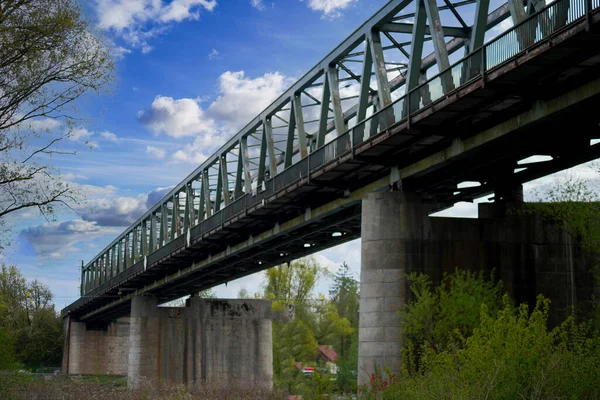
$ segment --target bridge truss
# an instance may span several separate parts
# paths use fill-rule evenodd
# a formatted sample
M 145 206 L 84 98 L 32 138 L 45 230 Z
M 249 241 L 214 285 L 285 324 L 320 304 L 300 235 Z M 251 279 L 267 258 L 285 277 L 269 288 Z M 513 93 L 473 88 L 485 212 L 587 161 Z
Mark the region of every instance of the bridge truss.
M 160 263 L 177 248 L 191 246 L 211 231 L 226 224 L 232 217 L 247 214 L 264 206 L 275 192 L 308 175 L 313 171 L 401 121 L 411 121 L 411 115 L 450 95 L 458 88 L 485 75 L 489 71 L 573 22 L 588 17 L 600 0 L 559 0 L 548 5 L 541 1 L 510 0 L 503 4 L 493 0 L 393 0 L 388 3 L 332 51 L 118 237 L 82 269 L 81 299 L 65 309 L 66 313 L 79 309 L 91 299 L 110 293 L 115 297 L 137 290 L 123 283 Z M 339 234 L 339 239 L 329 240 L 327 247 L 358 236 L 356 226 L 344 227 L 344 221 L 355 225 L 355 216 L 359 212 L 354 204 L 346 209 L 347 218 L 337 219 L 329 235 Z M 455 187 L 432 193 L 442 204 L 450 205 L 461 200 L 469 200 L 489 192 L 490 188 L 461 190 Z M 274 226 L 265 207 L 265 213 L 256 212 L 258 222 L 246 226 L 246 234 L 239 233 L 237 241 L 248 240 L 266 226 Z M 325 199 L 338 197 L 348 188 L 329 179 L 319 195 Z M 427 135 L 427 140 L 408 138 L 403 142 L 416 146 L 426 146 L 444 138 L 444 132 L 436 131 Z M 278 220 L 291 219 L 311 210 L 305 206 L 288 203 L 288 210 Z M 308 229 L 294 256 L 315 252 Z M 379 177 L 375 171 L 362 174 L 363 185 Z M 223 280 L 215 279 L 204 286 L 218 284 Z M 281 261 L 293 255 L 281 253 Z M 174 290 L 169 298 L 183 294 Z M 269 221 L 261 226 L 260 219 Z M 204 257 L 210 259 L 210 249 Z

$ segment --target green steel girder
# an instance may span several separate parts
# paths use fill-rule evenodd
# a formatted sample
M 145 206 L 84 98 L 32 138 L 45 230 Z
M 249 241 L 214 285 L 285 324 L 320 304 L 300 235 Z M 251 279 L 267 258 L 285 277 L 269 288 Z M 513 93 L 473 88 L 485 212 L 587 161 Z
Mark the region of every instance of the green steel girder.
M 124 271 L 132 265 L 226 207 L 247 194 L 254 195 L 283 169 L 293 167 L 295 160 L 302 160 L 331 140 L 347 131 L 348 123 L 353 117 L 355 126 L 368 117 L 370 108 L 373 112 L 385 108 L 398 96 L 414 89 L 427 79 L 427 71 L 436 65 L 439 71 L 449 68 L 449 56 L 464 46 L 470 54 L 482 46 L 487 33 L 505 19 L 512 17 L 515 23 L 522 21 L 527 15 L 523 0 L 511 0 L 488 14 L 489 0 L 442 1 L 439 6 L 436 0 L 392 0 L 385 5 L 220 148 L 129 228 L 86 265 L 81 272 L 82 293 L 86 293 Z M 381 116 L 378 124 L 371 124 L 367 136 L 392 124 L 398 118 L 389 107 Z M 564 3 L 556 12 L 551 25 L 545 24 L 543 29 L 559 27 L 566 24 L 570 4 Z M 411 99 L 426 104 L 431 101 L 430 87 L 422 87 Z M 454 89 L 452 75 L 448 73 L 442 80 L 444 94 Z M 461 14 L 461 6 L 476 3 L 475 15 L 468 18 Z M 342 97 L 339 91 L 351 85 L 357 85 L 356 96 Z M 305 120 L 305 108 L 316 106 L 316 122 Z M 449 10 L 461 26 L 453 26 L 439 10 Z M 228 170 L 228 156 L 237 168 L 230 174 Z M 543 4 L 532 2 L 528 13 Z M 272 118 L 282 121 L 283 125 L 273 127 Z M 472 72 L 478 72 L 479 63 L 473 63 Z M 519 38 L 520 46 L 527 46 L 525 38 Z M 191 183 L 199 184 L 197 196 Z M 372 76 L 376 82 L 377 90 L 372 89 Z M 405 40 L 399 40 L 396 35 L 405 35 Z M 465 23 L 472 18 L 473 26 Z M 431 53 L 423 57 L 425 49 Z M 413 22 L 407 19 L 414 15 Z M 388 40 L 389 46 L 381 40 Z

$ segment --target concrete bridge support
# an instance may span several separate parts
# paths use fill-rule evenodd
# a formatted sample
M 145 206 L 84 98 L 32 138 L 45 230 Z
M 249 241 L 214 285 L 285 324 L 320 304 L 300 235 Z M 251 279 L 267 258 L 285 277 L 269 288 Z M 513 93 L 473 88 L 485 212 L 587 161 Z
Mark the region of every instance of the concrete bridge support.
M 293 307 L 282 313 L 273 311 L 269 300 L 232 300 L 189 298 L 185 307 L 158 307 L 156 298 L 149 296 L 139 296 L 132 299 L 130 316 L 111 323 L 103 330 L 88 330 L 84 322 L 65 320 L 66 341 L 62 367 L 70 374 L 110 374 L 127 375 L 129 388 L 137 388 L 160 381 L 169 384 L 204 384 L 212 386 L 243 387 L 271 387 L 273 378 L 272 361 L 272 319 L 290 320 L 293 316 Z
M 430 219 L 426 216 L 432 204 L 420 200 L 415 194 L 397 192 L 379 192 L 367 194 L 362 203 L 360 302 L 359 327 L 359 350 L 358 385 L 367 384 L 376 367 L 385 367 L 398 374 L 401 365 L 400 344 L 401 310 L 407 299 L 406 273 L 418 268 L 418 260 L 414 255 L 420 254 L 419 240 L 423 237 L 429 237 L 431 233 Z
M 590 305 L 593 294 L 593 278 L 590 272 L 593 264 L 568 234 L 542 216 L 523 212 L 524 202 L 479 204 L 479 219 L 428 217 L 432 204 L 410 193 L 386 192 L 369 194 L 362 201 L 361 283 L 358 381 L 359 385 L 367 384 L 377 364 L 381 371 L 385 366 L 397 375 L 401 364 L 400 347 L 401 311 L 409 296 L 405 274 L 413 272 L 426 272 L 438 283 L 445 272 L 452 272 L 457 268 L 475 270 L 495 271 L 495 276 L 503 281 L 504 286 L 515 302 L 534 304 L 537 294 L 543 294 L 553 301 L 549 322 L 552 326 L 565 317 L 571 307 Z
M 272 368 L 272 319 L 277 316 L 271 309 L 271 302 L 267 300 L 230 300 L 190 298 L 187 307 L 157 307 L 155 298 L 148 297 L 135 297 L 132 301 L 128 379 L 128 386 L 134 389 L 145 382 L 152 383 L 159 379 L 169 383 L 181 384 L 202 383 L 217 386 L 271 387 L 273 375 Z
M 65 320 L 65 343 L 62 370 L 72 374 L 99 374 L 122 375 L 127 374 L 128 362 L 127 358 L 129 333 L 129 318 L 125 317 L 112 322 L 103 330 L 87 330 L 85 323 L 71 320 L 68 316 Z

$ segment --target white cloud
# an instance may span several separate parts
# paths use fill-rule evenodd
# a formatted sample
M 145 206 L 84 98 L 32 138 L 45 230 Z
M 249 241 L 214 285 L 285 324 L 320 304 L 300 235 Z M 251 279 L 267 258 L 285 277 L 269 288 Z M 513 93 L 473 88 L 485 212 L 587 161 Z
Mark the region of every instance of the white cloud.
M 55 119 L 51 118 L 38 118 L 29 120 L 23 123 L 23 126 L 32 131 L 50 131 L 56 129 L 61 126 L 61 122 Z
M 100 28 L 112 31 L 123 38 L 130 46 L 141 49 L 144 54 L 152 49 L 148 43 L 149 39 L 165 32 L 165 24 L 187 20 L 198 20 L 201 11 L 212 11 L 217 5 L 216 0 L 174 0 L 167 2 L 160 0 L 96 0 L 95 8 L 98 18 Z
M 108 131 L 104 131 L 100 133 L 100 136 L 105 139 L 112 142 L 118 142 L 119 140 L 119 139 L 116 134 L 113 133 Z
M 308 0 L 308 7 L 313 10 L 318 11 L 322 11 L 324 17 L 328 17 L 333 18 L 337 17 L 341 15 L 340 11 L 349 7 L 355 0 Z
M 94 134 L 90 131 L 84 128 L 78 128 L 80 129 L 76 129 L 71 132 L 68 138 L 73 141 L 77 141 L 86 140 Z
M 251 6 L 257 9 L 262 11 L 264 8 L 264 4 L 262 0 L 250 0 L 250 2 Z
M 227 71 L 219 77 L 219 95 L 208 107 L 202 108 L 200 98 L 191 98 L 175 99 L 164 96 L 157 96 L 149 109 L 138 112 L 138 120 L 144 125 L 156 133 L 163 133 L 169 136 L 177 138 L 195 136 L 194 142 L 186 144 L 172 155 L 173 161 L 197 164 L 203 161 L 230 136 L 235 133 L 269 105 L 292 83 L 292 79 L 278 72 L 270 73 L 254 78 L 245 77 L 244 71 L 233 72 Z
M 117 135 L 111 132 L 107 131 L 103 131 L 98 134 L 85 128 L 79 128 L 72 130 L 69 134 L 68 139 L 72 141 L 79 142 L 89 146 L 93 148 L 100 148 L 99 144 L 95 141 L 92 141 L 91 138 L 100 136 L 104 140 L 116 143 L 120 140 Z
M 95 223 L 99 226 L 129 226 L 135 222 L 143 213 L 166 195 L 174 186 L 156 188 L 148 193 L 142 193 L 132 196 L 125 196 L 119 195 L 119 190 L 113 186 L 103 186 L 83 185 L 75 183 L 71 183 L 74 189 L 86 194 L 87 200 L 73 208 L 82 220 Z
M 174 188 L 174 186 L 170 186 L 166 187 L 160 187 L 153 190 L 149 193 L 148 194 L 146 202 L 146 206 L 148 209 L 155 205 L 158 201 L 162 199 L 168 192 Z
M 94 222 L 78 220 L 64 222 L 57 224 L 46 224 L 30 227 L 22 231 L 20 235 L 26 239 L 31 245 L 35 251 L 39 261 L 50 258 L 63 258 L 68 253 L 78 251 L 76 244 L 82 241 L 89 241 L 108 234 L 112 235 L 117 233 L 117 230 L 100 226 Z
M 68 182 L 72 182 L 78 180 L 86 180 L 89 178 L 86 176 L 81 174 L 65 173 L 60 175 L 60 180 L 63 181 Z
M 146 151 L 146 153 L 153 157 L 153 158 L 160 159 L 164 159 L 166 155 L 166 151 L 157 147 L 151 146 L 147 146 Z
M 501 23 L 492 28 L 486 35 L 486 39 L 490 40 L 488 39 L 495 37 L 508 30 L 512 28 L 514 25 L 512 18 L 508 18 L 504 19 Z
M 208 59 L 212 61 L 212 60 L 216 60 L 221 58 L 220 54 L 217 50 L 213 48 L 211 52 L 208 55 Z
M 156 133 L 163 133 L 175 138 L 195 135 L 201 133 L 208 133 L 214 129 L 214 123 L 211 119 L 206 117 L 204 110 L 200 107 L 198 99 L 185 98 L 176 100 L 171 97 L 157 95 L 149 110 L 139 111 L 137 116 L 139 121 Z
M 134 223 L 146 210 L 147 195 L 141 195 L 137 197 L 118 197 L 110 199 L 106 198 L 89 199 L 83 206 L 76 209 L 78 213 L 84 221 L 94 222 L 100 226 L 128 226 Z
M 120 46 L 118 46 L 114 45 L 111 50 L 111 54 L 115 60 L 123 60 L 126 54 L 130 54 L 133 50 Z
M 281 93 L 290 86 L 293 80 L 278 72 L 268 73 L 256 78 L 246 78 L 244 71 L 232 72 L 228 71 L 219 76 L 219 86 L 220 94 L 215 101 L 211 103 L 207 110 L 208 114 L 217 121 L 221 130 L 230 133 L 234 133 L 242 127 L 274 101 Z
M 195 143 L 186 145 L 184 149 L 176 151 L 172 156 L 172 159 L 177 162 L 188 163 L 198 165 L 205 161 L 209 156 L 198 149 Z

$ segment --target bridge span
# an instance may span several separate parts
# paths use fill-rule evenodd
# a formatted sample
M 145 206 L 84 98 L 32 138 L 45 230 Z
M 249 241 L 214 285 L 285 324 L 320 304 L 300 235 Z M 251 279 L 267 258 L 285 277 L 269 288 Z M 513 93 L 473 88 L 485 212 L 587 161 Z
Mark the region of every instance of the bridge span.
M 397 211 L 414 200 L 383 200 L 380 212 L 372 193 L 397 191 L 422 200 L 427 213 L 490 194 L 497 203 L 514 201 L 522 183 L 600 157 L 600 47 L 600 0 L 558 0 L 553 2 L 510 0 L 492 10 L 490 0 L 445 1 L 441 6 L 434 0 L 392 0 L 383 7 L 124 232 L 82 269 L 81 298 L 63 310 L 63 315 L 92 327 L 101 327 L 132 312 L 132 300 L 143 295 L 164 302 L 236 279 L 362 236 L 360 231 L 368 228 L 373 241 L 373 219 L 381 218 L 389 207 Z M 363 271 L 378 261 L 367 259 L 363 236 Z M 540 162 L 522 163 L 533 155 L 551 156 Z M 361 287 L 361 295 L 375 298 L 386 294 L 368 295 L 369 286 Z M 361 304 L 361 321 L 369 313 Z M 501 30 L 511 20 L 513 28 Z M 369 358 L 366 344 L 361 354 Z M 464 188 L 463 182 L 478 183 Z M 365 212 L 365 197 L 370 208 Z

